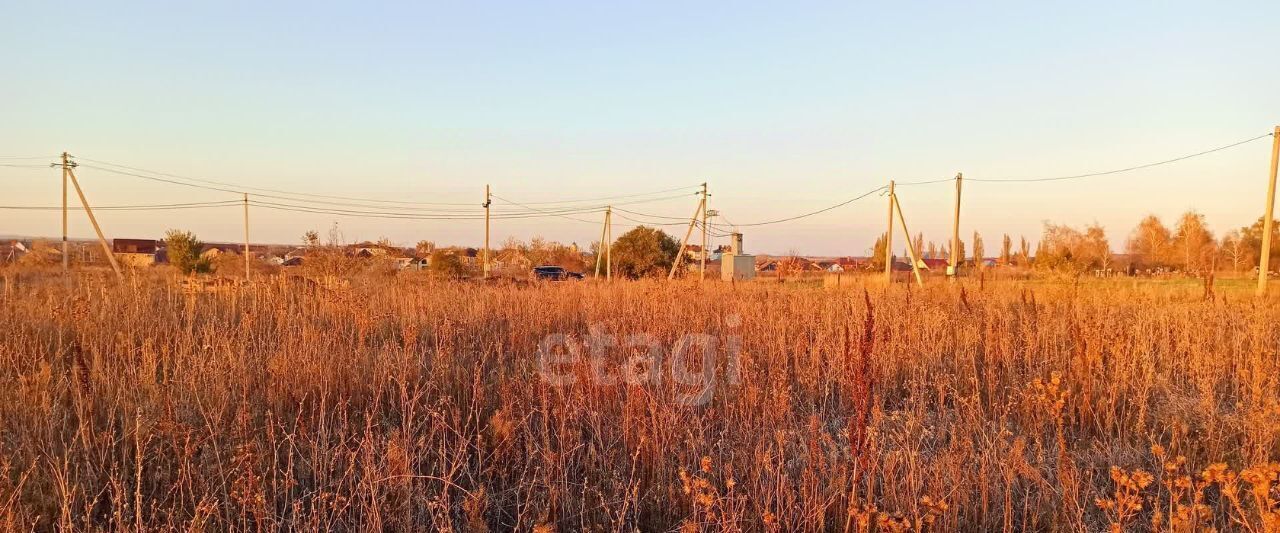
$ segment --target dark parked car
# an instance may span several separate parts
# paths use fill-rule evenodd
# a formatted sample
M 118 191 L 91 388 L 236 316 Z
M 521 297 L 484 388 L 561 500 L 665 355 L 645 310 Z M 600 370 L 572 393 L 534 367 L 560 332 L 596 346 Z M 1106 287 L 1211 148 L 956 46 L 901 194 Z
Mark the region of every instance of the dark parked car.
M 583 273 L 570 272 L 559 266 L 539 266 L 533 268 L 533 276 L 535 280 L 552 281 L 580 280 L 584 278 Z

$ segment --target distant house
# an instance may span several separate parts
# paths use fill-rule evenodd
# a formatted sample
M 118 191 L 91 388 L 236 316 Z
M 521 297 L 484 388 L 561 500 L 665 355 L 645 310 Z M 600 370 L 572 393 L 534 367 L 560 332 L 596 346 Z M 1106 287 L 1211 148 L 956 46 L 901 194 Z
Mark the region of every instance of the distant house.
M 493 270 L 509 270 L 517 272 L 526 272 L 533 267 L 533 262 L 524 252 L 518 249 L 507 249 L 499 252 L 493 262 Z
M 702 246 L 695 244 L 688 244 L 685 248 L 686 259 L 690 261 L 700 261 L 704 256 Z
M 861 269 L 865 269 L 868 265 L 868 261 L 860 261 L 850 257 L 827 261 L 824 261 L 819 263 L 823 270 L 832 273 L 837 273 L 852 272 Z
M 455 256 L 459 258 L 460 262 L 467 266 L 473 267 L 478 265 L 480 252 L 478 249 L 468 247 L 466 248 L 454 247 L 443 249 L 443 253 Z
M 368 241 L 346 247 L 348 254 L 360 258 L 387 257 L 399 259 L 413 257 L 412 251 L 402 248 L 381 243 L 373 243 Z
M 212 258 L 223 254 L 242 255 L 246 246 L 242 243 L 204 243 L 201 250 L 201 257 Z M 264 255 L 269 252 L 269 248 L 264 245 L 249 245 L 249 252 L 254 255 Z
M 154 265 L 157 261 L 157 252 L 161 249 L 162 241 L 151 239 L 112 239 L 112 253 L 120 264 L 132 267 L 144 267 Z
M 925 258 L 919 260 L 917 264 L 920 268 L 935 271 L 945 271 L 949 264 L 949 261 L 941 258 Z

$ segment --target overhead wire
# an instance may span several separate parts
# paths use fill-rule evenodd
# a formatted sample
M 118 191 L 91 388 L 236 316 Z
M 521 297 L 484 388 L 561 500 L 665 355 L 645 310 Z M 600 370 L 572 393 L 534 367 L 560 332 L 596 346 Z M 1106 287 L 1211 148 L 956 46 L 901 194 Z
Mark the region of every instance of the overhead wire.
M 331 195 L 255 187 L 220 181 L 189 177 L 82 157 L 75 156 L 76 160 L 89 162 L 172 179 L 194 182 L 215 186 L 215 190 L 223 190 L 227 187 L 234 188 L 240 193 L 257 191 L 298 197 L 317 198 L 411 206 L 476 206 L 477 202 L 437 202 L 394 200 L 362 197 Z M 637 193 L 550 201 L 531 201 L 523 203 L 534 205 L 567 204 L 644 197 L 684 190 L 691 190 L 697 187 L 693 185 Z M 297 198 L 291 198 L 295 201 L 310 201 Z
M 477 203 L 449 202 L 417 202 L 295 192 L 238 185 L 226 182 L 187 177 L 86 158 L 77 157 L 83 167 L 158 182 L 238 195 L 258 190 L 276 194 L 255 193 L 251 205 L 276 210 L 357 217 L 423 220 L 479 220 L 484 218 Z M 546 217 L 552 216 L 589 224 L 600 223 L 571 216 L 601 213 L 607 205 L 572 205 L 587 202 L 627 199 L 617 205 L 626 205 L 664 201 L 687 196 L 683 194 L 660 197 L 655 195 L 697 189 L 696 185 L 647 192 L 554 201 L 532 201 L 518 202 L 496 195 L 490 197 L 525 210 L 504 210 L 490 214 L 489 218 L 498 220 Z M 988 182 L 1043 182 L 1079 179 L 1112 175 L 1169 164 L 1226 150 L 1275 135 L 1268 133 L 1214 148 L 1169 159 L 1117 169 L 1081 174 L 1035 178 L 965 178 L 969 181 Z M 726 224 L 706 223 L 705 228 L 710 235 L 721 237 L 729 235 L 715 229 L 765 226 L 798 220 L 839 208 L 886 189 L 881 186 L 849 199 L 823 208 L 788 217 L 736 225 L 725 217 Z M 196 202 L 180 204 L 153 204 L 106 206 L 96 208 L 106 211 L 186 209 L 240 205 L 240 201 L 229 200 L 218 202 Z M 645 225 L 684 226 L 685 217 L 662 215 L 613 207 L 623 219 Z M 899 181 L 894 185 L 908 186 L 951 182 L 953 177 L 933 180 Z M 48 168 L 44 164 L 0 163 L 4 168 Z M 46 206 L 0 206 L 0 209 L 34 210 L 61 209 Z M 50 159 L 58 156 L 5 156 L 0 159 L 17 160 Z M 703 228 L 702 222 L 694 219 L 694 227 Z M 281 201 L 290 203 L 263 201 L 262 198 Z M 664 223 L 646 219 L 671 220 Z M 467 206 L 450 208 L 437 206 Z
M 1112 170 L 1082 174 L 1050 177 L 1032 178 L 972 178 L 966 177 L 964 181 L 991 182 L 1040 182 L 1070 180 L 1104 176 L 1122 173 L 1154 167 L 1181 161 L 1229 149 L 1268 137 L 1274 136 L 1274 131 L 1222 146 L 1186 155 L 1160 161 Z
M 552 213 L 520 203 L 509 200 L 497 195 L 490 194 L 491 197 L 503 202 L 539 212 L 547 213 L 549 215 L 584 223 L 594 224 L 597 222 L 580 219 L 566 215 L 568 214 L 556 213 Z M 600 212 L 604 210 L 602 209 L 590 211 L 593 212 Z
M 97 211 L 138 211 L 192 209 L 199 208 L 235 206 L 243 204 L 239 201 L 230 200 L 217 202 L 200 202 L 165 204 L 110 205 L 91 207 Z M 4 210 L 39 210 L 43 211 L 54 210 L 61 210 L 62 206 L 0 206 Z M 74 210 L 84 210 L 83 206 L 71 206 L 67 209 Z
M 775 224 L 792 221 L 813 216 L 842 207 L 880 191 L 887 189 L 887 186 L 881 186 L 857 196 L 830 206 L 798 215 L 772 220 L 750 223 L 735 224 L 735 227 L 751 227 Z

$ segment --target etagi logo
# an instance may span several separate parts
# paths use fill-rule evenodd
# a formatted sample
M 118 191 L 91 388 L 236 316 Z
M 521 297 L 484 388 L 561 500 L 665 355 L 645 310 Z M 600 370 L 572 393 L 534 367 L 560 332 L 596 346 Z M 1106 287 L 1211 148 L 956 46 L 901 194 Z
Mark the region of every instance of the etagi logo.
M 676 387 L 676 402 L 688 406 L 702 406 L 713 398 L 718 383 L 737 384 L 740 377 L 740 362 L 741 336 L 733 333 L 721 336 L 698 333 L 681 334 L 669 346 L 655 336 L 647 333 L 630 334 L 620 339 L 597 323 L 588 328 L 587 336 L 557 333 L 546 336 L 538 345 L 538 373 L 543 380 L 552 386 L 563 387 L 576 385 L 583 381 L 599 385 L 614 385 L 620 382 L 630 385 L 659 384 L 668 378 Z M 723 323 L 732 331 L 742 323 L 737 315 L 729 315 Z M 579 372 L 585 359 L 589 364 L 584 372 Z M 616 368 L 611 368 L 610 360 L 620 360 Z M 609 356 L 619 354 L 630 354 L 624 358 Z

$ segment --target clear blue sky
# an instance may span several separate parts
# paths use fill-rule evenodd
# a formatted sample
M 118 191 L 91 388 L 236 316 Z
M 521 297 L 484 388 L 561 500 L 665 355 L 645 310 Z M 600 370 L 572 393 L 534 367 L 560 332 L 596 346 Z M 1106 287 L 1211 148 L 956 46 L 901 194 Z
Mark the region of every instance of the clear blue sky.
M 1138 2 L 879 3 L 493 2 L 428 3 L 214 2 L 195 7 L 171 2 L 9 2 L 0 9 L 0 156 L 72 154 L 172 173 L 273 188 L 412 200 L 481 202 L 485 182 L 506 198 L 533 201 L 630 193 L 709 181 L 713 207 L 738 223 L 782 217 L 830 205 L 897 178 L 1045 176 L 1101 170 L 1173 157 L 1265 133 L 1280 120 L 1280 1 L 1230 3 Z M 1270 144 L 1265 140 L 1181 164 L 1107 178 L 1047 184 L 970 184 L 965 190 L 963 233 L 982 232 L 991 251 L 1002 232 L 1037 237 L 1044 219 L 1073 225 L 1101 222 L 1118 248 L 1139 217 L 1154 212 L 1169 221 L 1188 207 L 1203 211 L 1215 232 L 1246 224 L 1260 216 Z M 745 231 L 750 251 L 862 255 L 885 223 L 885 200 L 877 196 L 806 220 Z M 255 241 L 293 243 L 308 229 L 324 230 L 336 219 L 348 240 L 384 237 L 410 245 L 418 239 L 477 245 L 484 235 L 481 223 L 380 221 L 255 210 Z M 173 227 L 193 230 L 206 240 L 238 240 L 242 231 L 239 209 L 101 214 L 109 237 L 150 237 Z M 92 200 L 100 204 L 200 201 L 235 197 L 86 170 L 79 173 Z M 941 242 L 950 231 L 951 185 L 901 190 L 911 230 Z M 3 205 L 54 205 L 60 193 L 57 171 L 0 167 Z M 587 243 L 598 238 L 599 227 L 557 219 L 495 222 L 495 242 L 508 235 Z M 0 210 L 0 234 L 57 235 L 59 214 Z M 686 201 L 645 206 L 646 211 L 685 216 L 695 205 Z M 75 216 L 72 234 L 92 235 L 84 216 Z

